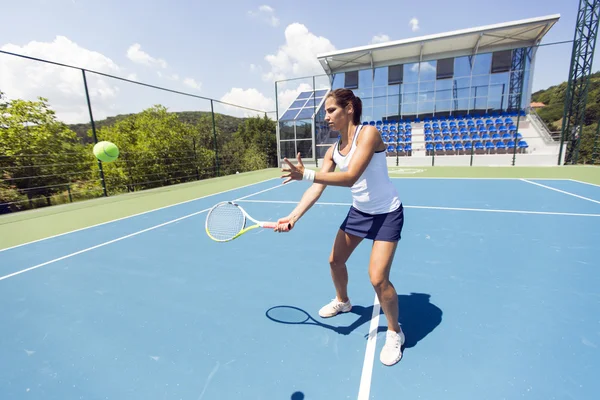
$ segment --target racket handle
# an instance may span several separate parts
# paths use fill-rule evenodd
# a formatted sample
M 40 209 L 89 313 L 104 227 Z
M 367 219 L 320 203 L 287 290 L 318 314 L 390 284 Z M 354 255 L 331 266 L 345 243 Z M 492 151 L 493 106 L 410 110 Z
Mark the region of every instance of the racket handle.
M 278 226 L 277 222 L 264 222 L 262 225 L 263 228 L 268 228 L 273 229 L 277 227 Z M 292 229 L 292 227 L 290 223 L 288 223 L 287 229 L 288 231 Z

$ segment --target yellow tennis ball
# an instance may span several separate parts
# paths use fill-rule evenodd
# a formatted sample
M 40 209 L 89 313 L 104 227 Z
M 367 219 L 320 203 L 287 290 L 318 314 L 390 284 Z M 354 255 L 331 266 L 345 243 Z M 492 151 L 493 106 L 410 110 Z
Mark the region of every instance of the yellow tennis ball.
M 118 158 L 119 154 L 119 149 L 114 143 L 106 141 L 101 141 L 96 144 L 93 149 L 93 154 L 94 152 L 95 157 L 101 161 L 109 163 L 114 161 Z

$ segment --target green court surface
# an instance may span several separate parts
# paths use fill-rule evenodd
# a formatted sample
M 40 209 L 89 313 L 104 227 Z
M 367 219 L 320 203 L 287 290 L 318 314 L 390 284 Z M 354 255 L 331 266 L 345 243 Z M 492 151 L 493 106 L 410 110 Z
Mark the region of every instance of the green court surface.
M 6 248 L 98 224 L 164 207 L 267 180 L 279 177 L 282 173 L 276 168 L 262 170 L 210 179 L 138 192 L 101 198 L 0 216 L 0 249 Z M 389 168 L 390 176 L 394 178 L 511 178 L 568 179 L 600 185 L 600 168 L 591 166 L 521 167 L 422 167 L 401 166 Z

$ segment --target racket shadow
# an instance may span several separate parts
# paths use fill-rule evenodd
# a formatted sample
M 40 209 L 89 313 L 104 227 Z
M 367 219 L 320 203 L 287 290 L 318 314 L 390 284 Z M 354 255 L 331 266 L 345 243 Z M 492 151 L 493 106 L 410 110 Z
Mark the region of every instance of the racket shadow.
M 399 320 L 405 335 L 405 341 L 404 348 L 411 348 L 435 329 L 442 322 L 442 310 L 430 302 L 430 295 L 422 293 L 412 293 L 408 295 L 398 295 L 399 307 Z M 373 305 L 366 307 L 354 304 L 349 314 L 354 314 L 358 317 L 353 323 L 347 326 L 337 326 L 316 320 L 306 311 L 298 307 L 286 305 L 278 305 L 270 308 L 265 314 L 271 320 L 278 323 L 294 325 L 301 324 L 312 325 L 331 330 L 342 335 L 348 335 L 358 328 L 370 322 L 373 311 Z M 381 320 L 377 332 L 386 332 L 387 325 L 381 326 Z M 385 324 L 385 318 L 382 323 Z

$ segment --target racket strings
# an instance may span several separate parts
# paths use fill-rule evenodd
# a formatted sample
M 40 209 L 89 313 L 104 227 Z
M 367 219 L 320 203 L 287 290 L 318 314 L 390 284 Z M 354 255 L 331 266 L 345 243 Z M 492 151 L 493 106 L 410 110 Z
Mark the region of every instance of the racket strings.
M 245 216 L 237 205 L 229 203 L 223 203 L 212 209 L 207 217 L 206 224 L 206 228 L 209 234 L 216 240 L 230 240 L 236 236 L 245 226 Z

